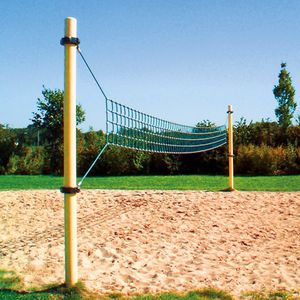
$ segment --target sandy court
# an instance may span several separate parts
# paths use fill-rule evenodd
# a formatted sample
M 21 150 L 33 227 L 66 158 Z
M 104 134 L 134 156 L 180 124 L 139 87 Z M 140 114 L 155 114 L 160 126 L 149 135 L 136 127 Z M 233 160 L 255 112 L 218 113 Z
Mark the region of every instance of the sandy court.
M 102 292 L 117 291 L 128 293 L 136 292 L 196 289 L 211 286 L 227 290 L 238 296 L 244 290 L 280 289 L 280 288 L 300 290 L 300 193 L 244 192 L 162 191 L 84 190 L 78 196 L 78 219 L 79 275 L 89 289 Z M 14 270 L 24 278 L 26 284 L 32 286 L 64 281 L 63 195 L 54 190 L 31 190 L 29 191 L 0 191 L 0 268 Z

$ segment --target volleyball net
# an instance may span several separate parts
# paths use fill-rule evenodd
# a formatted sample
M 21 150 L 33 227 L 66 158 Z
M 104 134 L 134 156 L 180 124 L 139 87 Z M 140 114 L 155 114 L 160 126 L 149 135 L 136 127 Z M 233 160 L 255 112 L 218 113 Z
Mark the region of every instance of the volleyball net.
M 164 120 L 144 113 L 107 98 L 106 101 L 106 123 L 107 143 L 122 147 L 151 152 L 177 154 L 185 154 L 201 152 L 211 150 L 221 146 L 225 144 L 227 140 L 227 132 L 226 125 L 209 127 L 195 127 L 182 125 Z

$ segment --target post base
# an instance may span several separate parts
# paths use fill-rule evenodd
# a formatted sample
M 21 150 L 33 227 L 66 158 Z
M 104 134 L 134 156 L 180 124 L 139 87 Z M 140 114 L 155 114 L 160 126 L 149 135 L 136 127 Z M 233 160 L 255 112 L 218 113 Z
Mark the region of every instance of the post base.
M 227 188 L 220 191 L 223 192 L 231 192 L 238 191 L 236 189 L 232 188 Z

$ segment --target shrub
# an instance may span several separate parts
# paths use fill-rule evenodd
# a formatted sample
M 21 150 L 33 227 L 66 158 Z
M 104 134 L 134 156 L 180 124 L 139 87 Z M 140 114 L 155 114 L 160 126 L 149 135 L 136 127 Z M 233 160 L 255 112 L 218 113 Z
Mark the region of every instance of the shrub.
M 251 144 L 249 145 L 242 145 L 238 147 L 237 154 L 235 160 L 235 170 L 237 174 L 252 175 L 269 175 L 290 174 L 294 174 L 299 172 L 300 168 L 299 161 L 300 150 L 291 145 L 287 147 L 280 146 L 278 147 L 271 147 L 266 145 L 256 146 Z
M 42 173 L 44 168 L 45 155 L 44 151 L 42 147 L 24 147 L 22 152 L 17 155 L 13 154 L 10 158 L 8 165 L 7 172 L 5 173 L 10 174 L 33 175 Z

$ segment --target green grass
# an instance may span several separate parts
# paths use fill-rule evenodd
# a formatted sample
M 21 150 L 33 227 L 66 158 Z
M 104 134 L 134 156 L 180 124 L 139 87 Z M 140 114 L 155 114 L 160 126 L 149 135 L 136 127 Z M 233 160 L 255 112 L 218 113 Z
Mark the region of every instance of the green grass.
M 217 290 L 209 288 L 205 289 L 204 289 L 196 291 L 192 291 L 184 293 L 174 293 L 176 292 L 171 293 L 149 294 L 144 294 L 132 296 L 132 300 L 208 300 L 212 299 L 219 300 L 232 300 L 234 299 L 231 295 L 224 291 Z
M 120 294 L 109 294 L 103 295 L 90 292 L 86 289 L 82 283 L 78 283 L 74 288 L 67 288 L 62 285 L 54 285 L 46 287 L 43 289 L 37 289 L 23 290 L 22 280 L 13 272 L 11 271 L 0 270 L 0 299 L 11 300 L 98 300 L 96 299 L 105 300 L 231 300 L 236 299 L 227 292 L 210 288 L 182 293 L 171 292 L 167 293 L 147 294 L 138 294 L 129 296 Z M 277 291 L 268 293 L 252 292 L 245 293 L 238 299 L 251 300 L 294 300 L 299 299 L 299 293 L 286 291 Z
M 259 292 L 250 292 L 244 293 L 241 299 L 246 300 L 292 300 L 298 300 L 300 299 L 299 294 L 298 292 L 294 292 L 282 290 L 283 291 L 275 291 L 267 293 Z
M 89 300 L 98 299 L 93 295 L 86 292 L 82 292 L 81 288 L 75 287 L 71 289 L 68 289 L 62 286 L 58 286 L 51 288 L 47 289 L 38 291 L 26 291 L 22 290 L 20 291 L 12 289 L 6 289 L 0 290 L 0 299 L 11 300 L 62 300 L 60 299 L 67 300 Z
M 228 178 L 224 176 L 190 175 L 176 176 L 129 176 L 107 177 L 88 177 L 84 182 L 83 189 L 135 189 L 174 190 L 202 190 L 217 191 L 225 189 L 228 185 Z M 257 176 L 253 177 L 239 176 L 235 177 L 235 189 L 242 191 L 300 191 L 300 175 L 292 175 L 290 176 Z M 62 177 L 58 177 L 41 175 L 30 176 L 24 175 L 2 175 L 0 178 L 0 190 L 40 189 L 59 189 L 62 185 L 63 181 Z
M 14 287 L 19 287 L 19 286 L 21 282 L 20 278 L 13 272 L 10 271 L 0 270 L 0 290 L 13 288 Z
M 75 287 L 70 289 L 66 288 L 62 285 L 50 286 L 43 289 L 36 289 L 24 290 L 23 287 L 22 280 L 12 271 L 0 270 L 0 299 L 11 300 L 58 300 L 62 299 L 67 300 L 91 300 L 96 299 L 94 294 L 90 293 L 85 289 L 83 285 L 79 283 Z
M 112 294 L 102 295 L 89 292 L 81 283 L 77 284 L 73 289 L 66 288 L 62 285 L 53 286 L 40 290 L 32 289 L 29 291 L 22 290 L 22 281 L 15 273 L 10 271 L 0 270 L 0 299 L 13 300 L 57 300 L 61 299 L 68 300 L 93 300 L 97 299 L 106 300 L 123 300 L 127 299 L 136 300 L 213 300 L 211 299 L 220 300 L 231 300 L 234 298 L 226 292 L 212 289 L 205 289 L 198 291 L 194 291 L 180 294 L 178 293 L 144 294 L 139 294 L 130 296 L 126 296 L 121 294 Z

